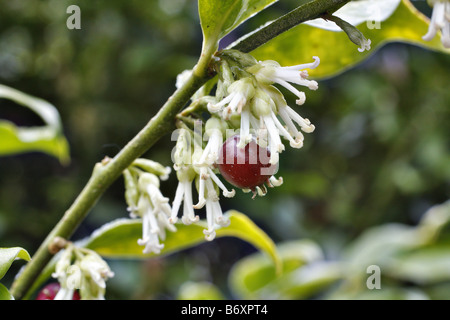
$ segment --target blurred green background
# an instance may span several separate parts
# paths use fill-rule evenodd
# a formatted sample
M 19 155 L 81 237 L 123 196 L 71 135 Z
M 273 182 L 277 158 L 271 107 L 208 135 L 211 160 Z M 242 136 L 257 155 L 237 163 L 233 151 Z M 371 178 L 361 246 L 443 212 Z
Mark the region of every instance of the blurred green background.
M 71 163 L 64 168 L 56 159 L 39 152 L 0 158 L 0 247 L 20 246 L 32 253 L 71 204 L 89 178 L 94 164 L 105 156 L 114 156 L 147 122 L 174 90 L 176 75 L 195 64 L 201 48 L 201 33 L 195 0 L 109 1 L 76 1 L 81 9 L 81 30 L 68 30 L 66 8 L 74 3 L 66 0 L 16 1 L 0 0 L 0 83 L 47 100 L 58 108 L 71 149 Z M 319 244 L 328 259 L 336 259 L 346 245 L 368 229 L 391 222 L 416 225 L 427 209 L 448 199 L 450 171 L 449 143 L 450 57 L 406 44 L 389 44 L 377 51 L 361 65 L 336 77 L 319 82 L 319 90 L 307 92 L 307 101 L 300 112 L 317 126 L 314 133 L 306 135 L 305 146 L 299 150 L 289 148 L 282 154 L 279 174 L 284 177 L 284 186 L 271 190 L 266 197 L 252 200 L 250 195 L 238 192 L 236 198 L 220 200 L 224 211 L 232 208 L 245 213 L 270 235 L 275 242 L 309 238 Z M 228 298 L 234 298 L 228 284 L 228 274 L 235 263 L 256 250 L 242 241 L 231 238 L 223 238 L 170 256 L 147 261 L 110 261 L 116 275 L 108 284 L 106 299 L 177 299 L 183 285 L 191 281 L 210 281 Z M 106 193 L 76 233 L 73 239 L 81 239 L 106 222 L 127 216 L 122 180 L 118 180 Z M 299 5 L 299 1 L 283 0 L 253 18 L 224 40 L 223 45 L 269 20 L 274 19 Z M 0 117 L 23 126 L 39 125 L 41 120 L 28 110 L 0 100 Z M 166 135 L 145 156 L 171 166 L 170 153 L 174 142 Z M 164 194 L 173 199 L 177 182 L 174 175 L 160 186 Z M 21 265 L 18 261 L 2 282 L 8 286 Z M 431 12 L 424 0 L 415 3 L 428 16 Z M 287 101 L 293 104 L 295 98 L 287 94 Z

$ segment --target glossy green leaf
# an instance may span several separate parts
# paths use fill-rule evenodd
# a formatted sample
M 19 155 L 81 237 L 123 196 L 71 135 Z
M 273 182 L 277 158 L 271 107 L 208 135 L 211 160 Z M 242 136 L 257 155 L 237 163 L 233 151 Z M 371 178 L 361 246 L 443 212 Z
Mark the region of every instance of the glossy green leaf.
M 0 283 L 0 300 L 14 300 L 14 298 L 10 293 L 6 287 Z
M 279 293 L 273 292 L 273 288 L 278 287 L 278 283 L 286 283 L 286 290 L 300 284 L 287 279 L 292 277 L 291 273 L 309 264 L 313 264 L 323 259 L 323 253 L 319 246 L 315 243 L 309 240 L 298 240 L 283 243 L 278 245 L 277 248 L 282 263 L 283 269 L 281 276 L 277 276 L 273 265 L 269 259 L 260 253 L 256 253 L 244 258 L 237 262 L 231 271 L 229 277 L 230 287 L 234 295 L 238 296 L 245 299 L 271 298 Z M 308 276 L 302 280 L 306 284 Z M 330 276 L 335 274 L 330 273 Z
M 17 259 L 22 259 L 28 261 L 32 258 L 30 257 L 29 253 L 24 249 L 19 247 L 13 247 L 11 248 L 0 248 L 0 279 L 4 278 L 3 277 L 9 269 L 12 263 Z
M 428 29 L 428 19 L 414 8 L 408 0 L 402 0 L 392 15 L 380 24 L 380 28 L 370 28 L 366 22 L 356 26 L 371 42 L 372 49 L 360 53 L 344 32 L 336 32 L 310 26 L 306 24 L 301 24 L 287 31 L 251 52 L 259 60 L 275 60 L 284 66 L 295 65 L 303 63 L 312 62 L 312 57 L 317 56 L 321 59 L 321 63 L 316 69 L 308 70 L 310 77 L 315 79 L 331 77 L 343 72 L 361 62 L 376 51 L 376 49 L 389 42 L 402 42 L 409 43 L 433 50 L 450 53 L 450 49 L 444 49 L 438 36 L 429 42 L 422 40 L 422 36 L 426 34 Z
M 38 127 L 18 127 L 11 122 L 4 120 L 0 120 L 0 155 L 9 155 L 34 151 L 43 152 L 56 157 L 64 164 L 69 161 L 69 148 L 68 143 L 62 132 L 61 121 L 58 112 L 54 106 L 47 102 L 41 99 L 33 97 L 14 89 L 0 84 L 0 98 L 9 99 L 20 105 L 28 108 L 40 116 L 46 125 Z
M 205 44 L 216 45 L 219 40 L 243 22 L 268 6 L 277 1 L 278 0 L 199 0 L 198 3 L 200 20 Z
M 86 247 L 95 251 L 104 257 L 109 258 L 146 258 L 165 255 L 197 245 L 206 241 L 203 231 L 206 226 L 202 223 L 186 225 L 180 223 L 176 224 L 177 232 L 166 231 L 166 240 L 163 241 L 164 247 L 159 255 L 143 253 L 143 247 L 137 244 L 137 240 L 142 237 L 142 222 L 138 219 L 119 219 L 104 226 L 98 230 L 89 238 L 85 244 Z M 277 269 L 281 267 L 275 244 L 266 233 L 255 224 L 245 215 L 236 211 L 230 211 L 225 214 L 230 220 L 230 226 L 221 228 L 216 231 L 216 237 L 224 237 L 229 236 L 236 237 L 248 242 L 267 254 L 271 259 Z

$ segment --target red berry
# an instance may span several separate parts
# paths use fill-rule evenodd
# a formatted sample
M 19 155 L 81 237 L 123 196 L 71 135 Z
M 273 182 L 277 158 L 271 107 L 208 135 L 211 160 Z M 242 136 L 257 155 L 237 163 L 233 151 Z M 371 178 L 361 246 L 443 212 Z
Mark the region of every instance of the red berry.
M 244 147 L 237 147 L 240 140 L 240 135 L 235 135 L 225 141 L 220 151 L 218 163 L 217 165 L 222 176 L 230 183 L 238 188 L 247 189 L 254 191 L 256 187 L 261 186 L 273 175 L 277 172 L 278 166 L 270 164 L 270 149 L 259 146 L 257 142 L 253 139 Z
M 36 298 L 36 300 L 53 300 L 60 289 L 60 284 L 56 282 L 47 285 L 39 292 Z M 73 300 L 80 300 L 80 296 L 78 292 L 76 290 L 73 295 L 72 301 Z

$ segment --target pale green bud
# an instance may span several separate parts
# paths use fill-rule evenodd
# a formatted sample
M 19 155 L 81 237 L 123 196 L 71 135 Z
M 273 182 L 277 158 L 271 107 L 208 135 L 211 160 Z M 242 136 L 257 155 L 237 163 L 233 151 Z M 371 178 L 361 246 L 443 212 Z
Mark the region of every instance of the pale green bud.
M 142 169 L 147 172 L 152 173 L 160 177 L 161 180 L 167 180 L 168 176 L 169 175 L 171 171 L 170 167 L 166 167 L 155 161 L 149 159 L 139 158 L 135 160 L 134 160 L 132 164 L 134 166 L 136 166 Z
M 259 119 L 262 116 L 266 116 L 271 114 L 275 108 L 274 102 L 271 98 L 269 94 L 263 89 L 258 89 L 256 92 L 251 104 L 251 111 L 253 115 Z
M 335 16 L 332 16 L 328 19 L 336 23 L 347 35 L 350 40 L 355 44 L 359 46 L 358 51 L 362 52 L 366 50 L 370 50 L 370 47 L 371 41 L 365 38 L 361 31 L 359 31 L 356 27 L 345 21 Z
M 244 77 L 232 83 L 228 88 L 228 93 L 239 92 L 243 94 L 246 98 L 247 99 L 249 99 L 254 95 L 255 91 L 255 86 L 252 78 L 250 77 Z
M 223 50 L 221 56 L 223 58 L 228 59 L 238 64 L 241 68 L 246 68 L 258 63 L 256 59 L 251 55 L 237 50 L 230 49 L 228 50 Z
M 197 175 L 195 171 L 192 166 L 183 166 L 185 167 L 180 167 L 176 172 L 177 177 L 178 181 L 193 181 L 196 175 Z
M 145 193 L 147 192 L 147 187 L 150 185 L 155 185 L 158 189 L 160 185 L 158 177 L 152 173 L 144 172 L 139 177 L 138 183 L 138 187 L 140 192 Z
M 280 90 L 273 86 L 264 86 L 263 88 L 270 97 L 273 102 L 275 107 L 274 111 L 276 111 L 278 110 L 278 106 L 283 106 L 287 105 L 287 103 L 283 95 Z
M 210 136 L 216 131 L 220 132 L 223 135 L 228 127 L 225 121 L 216 117 L 212 117 L 206 121 L 205 126 L 205 135 Z
M 191 136 L 187 129 L 178 129 L 178 136 L 176 144 L 174 150 L 172 154 L 172 159 L 174 163 L 175 168 L 187 164 L 191 164 L 192 149 L 191 142 Z
M 247 69 L 248 72 L 252 73 L 259 84 L 268 85 L 273 84 L 273 80 L 275 72 L 277 67 L 280 67 L 280 64 L 278 62 L 271 60 L 268 60 L 261 62 L 256 66 Z
M 125 189 L 125 199 L 127 204 L 131 210 L 134 210 L 137 206 L 138 201 L 139 197 L 139 193 L 138 188 L 137 181 L 128 169 L 126 169 L 123 173 Z

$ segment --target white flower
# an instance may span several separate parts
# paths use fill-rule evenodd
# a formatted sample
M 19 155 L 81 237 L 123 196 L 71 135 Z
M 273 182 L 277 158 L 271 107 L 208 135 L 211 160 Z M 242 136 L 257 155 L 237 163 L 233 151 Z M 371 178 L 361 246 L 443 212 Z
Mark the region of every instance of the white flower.
M 59 280 L 60 289 L 55 296 L 54 300 L 72 300 L 75 290 L 79 289 L 82 300 L 89 300 L 93 299 L 104 300 L 104 296 L 106 287 L 106 280 L 114 276 L 114 272 L 112 272 L 108 265 L 98 254 L 91 250 L 84 248 L 79 248 L 70 243 L 62 253 L 56 265 L 55 272 L 51 275 Z
M 226 129 L 226 125 L 224 121 L 214 117 L 208 119 L 205 125 L 205 136 L 208 140 L 207 144 L 205 148 L 202 152 L 201 156 L 194 164 L 197 166 L 212 166 L 217 160 L 219 156 L 220 149 L 223 143 L 223 133 Z
M 80 269 L 84 276 L 80 291 L 82 295 L 86 296 L 86 292 L 91 299 L 104 300 L 104 296 L 106 285 L 106 280 L 114 276 L 114 272 L 111 271 L 108 265 L 99 255 L 94 252 L 90 252 L 84 256 L 79 263 Z
M 450 48 L 450 1 L 444 0 L 436 0 L 432 1 L 429 1 L 433 8 L 431 19 L 429 26 L 428 32 L 423 36 L 423 40 L 428 41 L 432 40 L 435 36 L 438 30 L 441 30 L 442 34 L 441 39 L 442 44 L 447 48 Z
M 288 106 L 281 92 L 272 86 L 266 88 L 274 102 L 278 111 L 278 115 L 284 123 L 284 126 L 278 118 L 273 112 L 272 116 L 273 120 L 281 136 L 282 136 L 290 142 L 290 146 L 294 148 L 301 148 L 303 145 L 304 136 L 301 131 L 297 129 L 298 125 L 303 132 L 309 133 L 313 132 L 315 128 L 308 119 L 301 117 L 298 113 Z
M 172 213 L 169 222 L 174 224 L 177 220 L 178 212 L 182 202 L 184 203 L 183 210 L 182 222 L 187 225 L 198 221 L 199 217 L 194 213 L 194 209 L 200 209 L 206 206 L 206 216 L 208 228 L 204 231 L 206 240 L 213 240 L 215 236 L 215 225 L 226 226 L 230 223 L 228 220 L 223 218 L 222 212 L 219 201 L 219 195 L 216 190 L 216 186 L 222 189 L 225 196 L 232 197 L 235 195 L 235 190 L 229 191 L 227 189 L 210 167 L 204 166 L 197 168 L 198 173 L 192 168 L 179 169 L 177 173 L 182 172 L 178 176 L 179 182 L 172 207 Z M 199 196 L 198 203 L 193 206 L 192 187 L 193 179 L 192 175 L 193 171 L 198 180 L 198 192 Z
M 224 227 L 228 226 L 231 222 L 223 216 L 221 207 L 219 202 L 219 198 L 216 191 L 214 186 L 212 180 L 209 179 L 205 181 L 206 187 L 206 202 L 205 200 L 206 209 L 207 228 L 204 232 L 206 240 L 211 241 L 215 238 L 216 225 Z
M 251 104 L 244 106 L 241 113 L 240 132 L 240 136 L 241 138 L 238 147 L 243 148 L 252 138 L 251 130 L 253 131 L 259 140 L 268 143 L 271 152 L 270 163 L 275 165 L 279 160 L 278 154 L 284 150 L 284 146 L 281 141 L 280 136 L 272 117 L 275 108 L 275 104 L 267 92 L 264 88 L 258 87 L 251 101 Z
M 189 142 L 196 139 L 186 139 L 186 131 L 178 137 L 175 158 L 176 162 L 174 166 L 179 181 L 173 203 L 170 217 L 168 221 L 173 224 L 177 221 L 178 212 L 183 201 L 183 206 L 182 223 L 189 224 L 199 221 L 199 217 L 194 213 L 194 209 L 200 209 L 206 206 L 206 212 L 208 228 L 205 231 L 205 237 L 208 241 L 214 239 L 215 233 L 215 225 L 218 224 L 223 226 L 229 223 L 222 218 L 222 211 L 219 202 L 219 195 L 216 187 L 222 190 L 225 197 L 233 197 L 235 194 L 235 190 L 229 191 L 217 176 L 214 171 L 214 164 L 217 159 L 219 154 L 219 150 L 222 146 L 222 121 L 212 117 L 205 126 L 209 139 L 204 150 L 197 144 L 189 162 L 186 155 L 190 153 L 190 146 L 186 145 Z M 192 185 L 196 179 L 198 183 L 198 201 L 194 206 L 192 194 Z
M 62 252 L 60 257 L 55 267 L 55 271 L 52 275 L 53 278 L 57 278 L 60 285 L 60 288 L 54 298 L 54 300 L 72 300 L 75 289 L 79 289 L 81 281 L 79 272 L 74 272 L 74 265 L 72 265 L 72 257 L 74 250 L 73 245 L 68 245 L 66 249 Z M 75 274 L 78 278 L 74 279 L 73 275 L 70 274 Z
M 198 221 L 199 219 L 198 215 L 195 215 L 193 205 L 192 188 L 192 184 L 194 180 L 196 174 L 191 166 L 184 166 L 178 168 L 177 172 L 178 184 L 174 200 L 172 204 L 172 208 L 171 215 L 168 221 L 173 224 L 177 221 L 178 212 L 182 202 L 183 202 L 183 209 L 182 222 L 187 225 Z
M 282 95 L 272 84 L 279 84 L 298 96 L 296 102 L 299 106 L 305 102 L 305 93 L 298 90 L 292 84 L 305 86 L 312 90 L 318 89 L 318 83 L 313 80 L 308 80 L 308 73 L 305 69 L 315 69 L 321 61 L 318 57 L 313 57 L 314 62 L 294 66 L 282 67 L 277 62 L 268 60 L 256 63 L 245 69 L 249 73 L 253 75 L 254 79 L 248 76 L 235 81 L 228 85 L 228 95 L 217 103 L 207 105 L 210 112 L 222 112 L 223 120 L 229 120 L 231 115 L 240 115 L 240 126 L 239 130 L 240 138 L 239 147 L 244 147 L 252 138 L 254 132 L 259 141 L 266 141 L 271 153 L 270 164 L 278 163 L 279 155 L 285 148 L 281 140 L 281 136 L 290 141 L 292 147 L 299 148 L 303 146 L 304 135 L 296 128 L 296 124 L 305 132 L 311 132 L 315 129 L 308 119 L 303 118 L 287 105 Z M 205 159 L 210 152 L 210 148 L 216 148 L 212 141 L 208 144 L 203 155 L 201 162 L 206 163 Z M 285 123 L 284 125 L 279 121 L 278 114 Z M 224 92 L 222 87 L 217 91 Z M 369 40 L 366 45 L 371 45 Z
M 267 84 L 271 84 L 276 83 L 284 87 L 297 96 L 296 104 L 300 105 L 305 102 L 305 94 L 294 87 L 291 83 L 308 87 L 309 89 L 314 90 L 318 89 L 318 83 L 313 80 L 307 80 L 308 72 L 303 69 L 315 69 L 320 63 L 320 59 L 316 56 L 312 58 L 316 61 L 309 63 L 293 66 L 281 67 L 278 62 L 269 60 L 260 62 L 259 65 L 263 67 L 254 72 L 256 78 L 260 83 Z M 252 72 L 252 69 L 259 69 L 254 66 L 249 68 L 249 71 Z
M 205 235 L 205 239 L 209 241 L 213 241 L 216 235 L 216 231 L 215 233 L 216 228 L 215 223 L 222 227 L 227 227 L 230 223 L 229 219 L 224 218 L 221 207 L 218 200 L 214 200 L 208 198 L 206 202 L 206 211 L 208 228 L 203 231 Z
M 259 87 L 252 101 L 251 107 L 244 107 L 241 116 L 241 136 L 248 136 L 251 128 L 253 129 L 259 141 L 267 144 L 271 152 L 270 163 L 274 164 L 278 163 L 279 155 L 284 149 L 284 145 L 281 140 L 281 136 L 290 142 L 291 147 L 296 148 L 302 148 L 304 137 L 301 131 L 296 128 L 299 126 L 303 132 L 311 133 L 315 128 L 308 119 L 303 118 L 290 107 L 287 104 L 280 91 L 272 86 L 263 85 Z
M 216 104 L 208 103 L 208 110 L 212 113 L 216 113 L 222 110 L 222 117 L 228 120 L 233 113 L 241 113 L 243 107 L 249 99 L 251 99 L 254 93 L 254 87 L 251 78 L 245 77 L 230 84 L 227 89 L 228 95 Z
M 212 197 L 213 189 L 217 198 L 219 197 L 214 186 L 212 182 L 216 185 L 222 190 L 225 197 L 234 197 L 235 191 L 233 188 L 230 192 L 217 176 L 209 165 L 194 165 L 193 167 L 196 172 L 198 176 L 198 190 L 199 198 L 198 203 L 194 205 L 194 209 L 199 209 L 203 208 L 206 203 L 205 190 L 206 186 L 207 187 L 213 186 L 208 192 L 212 194 L 208 197 Z M 203 152 L 201 149 L 197 149 L 193 155 L 193 163 L 199 163 L 198 160 Z
M 55 266 L 55 272 L 52 273 L 52 277 L 57 278 L 60 282 L 61 283 L 65 283 L 67 276 L 67 271 L 71 265 L 72 263 L 72 256 L 74 248 L 71 244 L 67 245 L 66 249 L 60 253 L 60 256 Z
M 165 240 L 165 229 L 175 232 L 176 228 L 168 221 L 171 214 L 171 209 L 168 203 L 169 199 L 163 196 L 159 189 L 159 180 L 155 175 L 145 172 L 140 175 L 138 185 L 139 183 L 139 190 L 141 194 L 138 201 L 137 210 L 131 213 L 132 218 L 138 216 L 142 218 L 142 226 L 143 230 L 142 234 L 142 238 L 138 240 L 138 244 L 145 247 L 143 251 L 145 253 L 149 253 L 153 252 L 159 254 L 164 245 L 160 243 L 160 239 Z

